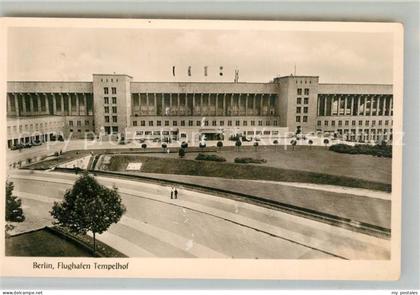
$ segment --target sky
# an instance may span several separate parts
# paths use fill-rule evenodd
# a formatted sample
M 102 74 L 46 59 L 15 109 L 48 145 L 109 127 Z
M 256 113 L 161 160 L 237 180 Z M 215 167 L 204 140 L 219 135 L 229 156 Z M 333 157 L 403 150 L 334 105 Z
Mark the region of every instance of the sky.
M 133 77 L 133 81 L 156 81 L 160 82 L 187 81 L 231 82 L 234 78 L 234 70 L 239 69 L 239 82 L 267 82 L 278 76 L 292 75 L 296 64 L 296 74 L 319 76 L 321 83 L 372 83 L 391 84 L 393 80 L 393 38 L 391 33 L 329 32 L 286 31 L 212 30 L 149 29 L 75 28 L 14 28 L 8 31 L 8 52 L 7 77 L 9 81 L 91 81 L 93 73 L 106 74 L 110 73 L 127 74 Z M 204 77 L 204 66 L 208 66 L 208 76 Z M 176 77 L 172 75 L 172 66 L 176 67 Z M 223 76 L 219 75 L 219 66 L 223 66 Z M 186 73 L 191 65 L 191 77 Z

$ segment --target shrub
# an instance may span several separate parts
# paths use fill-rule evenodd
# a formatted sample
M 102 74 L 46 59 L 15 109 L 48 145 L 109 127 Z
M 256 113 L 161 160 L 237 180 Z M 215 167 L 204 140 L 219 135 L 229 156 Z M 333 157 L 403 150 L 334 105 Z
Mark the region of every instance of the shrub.
M 199 145 L 200 148 L 205 148 L 206 147 L 206 143 L 202 142 L 200 142 Z
M 217 146 L 220 150 L 223 146 L 223 142 L 222 141 L 218 141 L 217 144 Z
M 182 148 L 180 148 L 178 152 L 180 158 L 183 158 L 185 155 L 185 150 Z
M 243 158 L 235 158 L 234 161 L 236 163 L 247 164 L 251 163 L 254 164 L 259 164 L 268 162 L 264 159 L 257 159 L 245 157 Z
M 147 144 L 145 143 L 144 143 L 140 146 L 144 149 L 148 148 L 147 147 Z
M 211 154 L 207 154 L 199 153 L 195 159 L 196 160 L 212 161 L 221 162 L 225 162 L 226 160 L 225 158 L 217 155 Z
M 54 156 L 59 156 L 59 152 L 56 151 L 54 154 Z
M 385 157 L 392 158 L 392 146 L 390 145 L 386 145 L 380 144 L 372 146 L 368 145 L 363 145 L 357 144 L 354 146 L 352 146 L 344 144 L 336 144 L 329 147 L 329 150 L 340 153 L 355 154 L 363 154 L 381 157 Z

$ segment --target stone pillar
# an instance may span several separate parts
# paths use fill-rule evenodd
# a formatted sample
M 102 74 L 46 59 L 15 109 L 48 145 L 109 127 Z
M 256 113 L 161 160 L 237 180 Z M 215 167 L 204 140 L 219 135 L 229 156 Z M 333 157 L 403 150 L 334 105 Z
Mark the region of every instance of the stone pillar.
M 17 98 L 17 102 L 19 102 L 19 97 L 21 98 L 22 104 L 22 111 L 21 113 L 19 109 L 19 115 L 21 116 L 25 116 L 27 113 L 26 106 L 26 102 L 25 98 L 22 94 L 18 93 L 16 95 L 18 99 Z
M 327 114 L 327 109 L 328 99 L 328 95 L 325 95 L 324 98 L 324 112 L 323 116 L 326 116 Z
M 45 102 L 46 110 L 46 114 L 49 115 L 50 113 L 49 106 L 49 102 L 48 93 L 43 93 L 44 98 Z
M 39 93 L 35 93 L 37 100 L 37 115 L 40 115 L 42 112 L 41 102 L 41 98 Z
M 33 99 L 31 95 L 30 94 L 29 92 L 28 96 L 29 96 L 30 108 L 29 112 L 31 116 L 32 115 L 34 114 L 34 108 Z
M 166 110 L 165 109 L 164 98 L 163 94 L 161 99 L 162 101 L 162 115 L 165 115 Z M 156 94 L 155 92 L 155 96 L 156 98 Z
M 21 115 L 19 107 L 19 94 L 15 93 L 13 95 L 15 102 L 15 110 L 16 116 L 20 117 L 19 116 Z
M 154 115 L 158 115 L 157 110 L 157 103 L 156 96 L 153 96 L 154 104 Z
M 75 93 L 76 103 L 76 113 L 79 117 L 80 113 L 80 108 L 79 97 L 78 93 Z
M 84 107 L 84 110 L 83 115 L 88 115 L 87 108 L 87 106 L 86 93 L 82 93 L 82 99 Z M 132 108 L 133 107 L 129 108 L 132 109 Z
M 246 94 L 245 103 L 245 116 L 249 115 L 248 114 L 248 103 L 249 93 Z
M 256 114 L 256 95 L 254 92 L 253 97 L 253 116 L 257 115 Z
M 215 94 L 216 101 L 215 102 L 215 116 L 218 116 L 218 101 L 219 93 Z
M 363 116 L 366 116 L 366 111 L 367 97 L 366 95 L 362 95 L 363 99 Z
M 386 97 L 382 95 L 381 97 L 382 99 L 382 111 L 381 116 L 385 115 L 386 100 Z
M 341 99 L 341 95 L 337 95 L 337 115 L 340 116 Z
M 60 111 L 61 111 L 61 115 L 65 115 L 64 100 L 64 98 L 63 93 L 59 93 L 60 98 L 61 102 L 61 106 Z
M 52 93 L 51 96 L 52 96 L 53 110 L 53 115 L 56 115 L 57 113 L 56 101 L 56 97 L 54 93 Z

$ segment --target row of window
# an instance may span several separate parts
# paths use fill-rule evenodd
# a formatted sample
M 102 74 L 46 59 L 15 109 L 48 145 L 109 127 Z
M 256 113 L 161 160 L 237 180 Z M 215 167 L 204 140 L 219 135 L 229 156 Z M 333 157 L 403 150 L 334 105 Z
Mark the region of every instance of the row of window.
M 111 87 L 111 92 L 112 94 L 116 94 L 117 92 L 116 87 Z M 104 94 L 109 94 L 109 87 L 104 87 Z
M 82 121 L 78 120 L 79 121 L 75 121 L 69 120 L 68 123 L 69 126 L 74 126 L 74 123 L 76 123 L 76 126 L 82 126 Z M 88 126 L 90 122 L 89 120 L 85 120 L 85 126 Z
M 297 107 L 296 109 L 296 113 L 299 114 L 302 112 L 302 107 Z M 303 112 L 304 114 L 308 113 L 308 107 L 303 107 Z
M 302 95 L 302 89 L 304 94 L 305 95 L 309 95 L 309 88 L 301 89 L 303 88 L 297 88 L 297 95 Z
M 104 97 L 104 104 L 109 104 L 109 97 Z M 112 97 L 112 104 L 117 104 L 117 99 L 116 97 Z
M 82 129 L 77 129 L 76 131 L 79 133 L 83 132 L 82 131 Z M 90 130 L 89 129 L 85 129 L 84 132 L 90 132 Z M 74 130 L 73 129 L 69 129 L 70 132 L 74 132 Z
M 365 126 L 376 126 L 376 123 L 378 126 L 382 126 L 384 122 L 384 124 L 385 126 L 392 125 L 392 120 L 383 120 L 385 121 L 380 120 L 376 121 L 376 120 L 369 121 L 371 120 L 365 120 L 364 123 Z M 331 126 L 336 126 L 336 121 L 338 126 L 342 126 L 343 125 L 343 121 L 341 120 L 335 121 L 331 121 L 325 120 L 324 122 L 324 126 L 329 126 L 330 122 L 331 124 Z M 345 120 L 344 122 L 344 126 L 349 126 L 350 122 L 349 120 Z M 360 120 L 357 122 L 358 126 L 363 126 L 363 120 Z M 356 120 L 352 120 L 351 122 L 351 126 L 356 126 Z M 322 121 L 317 121 L 317 125 L 320 126 L 322 125 Z
M 303 104 L 307 105 L 309 103 L 309 99 L 308 97 L 304 97 L 303 100 Z M 302 97 L 297 97 L 296 103 L 299 105 L 300 104 L 302 104 Z
M 308 81 L 306 80 L 305 79 L 304 82 L 306 85 Z M 303 81 L 301 80 L 300 79 L 300 84 L 303 84 Z M 298 80 L 296 80 L 296 84 L 298 84 Z M 311 80 L 309 80 L 309 84 L 311 84 Z
M 109 82 L 109 80 L 108 78 L 105 79 L 101 78 L 101 82 L 104 82 L 104 80 L 107 82 Z M 112 77 L 110 80 L 112 82 L 114 82 L 114 80 Z M 116 78 L 115 81 L 118 82 L 118 78 Z
M 164 135 L 162 136 L 167 136 L 171 134 L 173 135 L 177 133 L 173 131 L 163 130 L 162 131 L 158 130 L 148 131 L 150 130 L 142 131 L 144 130 L 139 130 L 137 131 L 136 132 L 136 136 L 150 136 L 152 135 L 157 136 Z M 271 130 L 273 131 L 267 130 L 249 130 L 247 131 L 243 131 L 244 135 L 279 135 L 279 131 L 277 130 Z
M 63 123 L 61 122 L 47 122 L 43 123 L 39 123 L 31 124 L 8 126 L 8 132 L 15 131 L 13 132 L 17 132 L 19 128 L 19 133 L 20 132 L 32 130 L 35 126 L 35 129 L 41 128 L 54 127 L 63 127 Z
M 112 121 L 113 123 L 117 123 L 117 116 L 112 116 Z M 105 116 L 105 122 L 108 123 L 110 122 L 110 116 Z
M 105 106 L 104 109 L 104 113 L 108 114 L 109 112 L 110 114 L 110 108 L 109 106 Z M 117 113 L 117 106 L 112 106 L 112 113 Z
M 202 121 L 198 120 L 195 122 L 195 126 L 203 126 L 201 125 L 208 126 L 221 126 L 225 126 L 225 122 L 226 121 L 222 120 L 218 122 L 215 120 L 210 121 L 206 120 Z M 244 120 L 245 121 L 235 120 L 237 121 L 227 120 L 227 126 L 241 126 L 248 126 L 248 121 Z M 186 121 L 181 119 L 179 126 L 186 126 L 187 123 L 190 127 L 194 126 L 194 121 L 192 120 Z M 263 123 L 265 123 L 261 120 L 258 121 L 252 120 L 249 122 L 250 126 L 264 126 Z M 265 126 L 277 126 L 278 124 L 277 120 L 271 121 L 266 121 Z M 146 126 L 146 121 L 144 120 L 139 121 L 140 126 Z M 163 122 L 164 126 L 170 126 L 170 122 L 171 121 L 167 120 Z M 162 126 L 162 121 L 156 121 L 156 126 Z M 148 121 L 148 126 L 154 126 L 154 121 Z M 178 121 L 172 121 L 172 126 L 178 126 Z M 133 126 L 138 126 L 138 121 L 133 121 Z
M 308 116 L 296 116 L 296 122 L 306 122 L 304 123 L 308 122 Z

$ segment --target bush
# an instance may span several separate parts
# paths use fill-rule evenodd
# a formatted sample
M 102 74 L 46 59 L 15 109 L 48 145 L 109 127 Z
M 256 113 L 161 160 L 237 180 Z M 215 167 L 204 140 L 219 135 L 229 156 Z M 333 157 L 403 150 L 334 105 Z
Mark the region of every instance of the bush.
M 59 156 L 59 152 L 56 151 L 54 154 L 54 156 Z
M 374 146 L 366 145 L 360 145 L 358 144 L 354 146 L 352 146 L 344 144 L 336 144 L 329 147 L 329 150 L 340 153 L 355 154 L 363 154 L 375 156 L 382 157 L 392 158 L 392 147 L 391 145 L 387 145 L 379 144 Z
M 148 148 L 147 147 L 147 144 L 144 143 L 140 146 L 144 149 Z
M 258 159 L 243 157 L 245 158 L 235 158 L 234 161 L 235 163 L 246 164 L 252 163 L 253 164 L 259 164 L 268 162 L 264 159 Z
M 226 160 L 225 158 L 220 156 L 211 154 L 207 154 L 199 153 L 195 159 L 196 160 L 212 161 L 221 162 L 225 162 Z
M 182 148 L 180 148 L 178 152 L 180 158 L 183 158 L 185 155 L 185 150 Z

